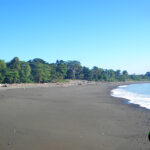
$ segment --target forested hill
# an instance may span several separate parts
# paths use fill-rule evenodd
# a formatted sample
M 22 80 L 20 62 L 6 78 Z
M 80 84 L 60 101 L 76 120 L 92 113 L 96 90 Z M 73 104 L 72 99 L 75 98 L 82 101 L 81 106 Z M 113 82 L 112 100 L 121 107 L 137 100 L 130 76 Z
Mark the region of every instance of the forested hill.
M 58 61 L 57 59 L 56 63 L 48 63 L 42 59 L 36 58 L 27 62 L 23 61 L 20 61 L 18 57 L 14 57 L 11 61 L 6 63 L 2 60 L 0 60 L 0 83 L 32 83 L 30 82 L 39 83 L 53 82 L 60 81 L 66 79 L 74 79 L 94 81 L 104 81 L 108 82 L 121 81 L 128 81 L 132 80 L 136 81 L 143 80 L 150 80 L 150 72 L 148 72 L 144 75 L 129 75 L 127 71 L 123 71 L 117 70 L 115 71 L 111 69 L 105 69 L 99 68 L 95 66 L 91 69 L 87 68 L 89 67 L 82 66 L 80 62 L 78 61 L 64 61 L 62 60 Z

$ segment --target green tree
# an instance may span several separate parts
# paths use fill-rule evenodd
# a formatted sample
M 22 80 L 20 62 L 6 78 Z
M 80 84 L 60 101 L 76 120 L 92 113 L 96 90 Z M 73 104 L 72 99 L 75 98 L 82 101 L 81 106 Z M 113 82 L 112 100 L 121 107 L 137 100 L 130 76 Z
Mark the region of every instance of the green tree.
M 119 81 L 120 81 L 121 73 L 121 72 L 122 71 L 119 70 L 115 71 L 115 79 Z
M 19 71 L 20 69 L 20 62 L 18 57 L 14 57 L 8 64 L 7 62 L 7 67 L 11 69 L 15 69 Z
M 101 81 L 109 81 L 109 77 L 107 71 L 108 70 L 103 70 L 102 73 L 101 77 Z
M 55 63 L 53 63 L 49 65 L 51 69 L 51 73 L 49 74 L 51 74 L 50 79 L 50 81 L 55 82 L 59 80 L 59 74 L 56 70 L 57 67 Z
M 4 83 L 11 83 L 9 84 L 14 83 L 18 83 L 19 81 L 19 74 L 17 70 L 11 69 L 7 69 L 6 73 L 5 74 Z
M 115 71 L 111 69 L 109 71 L 108 69 L 109 81 L 111 82 L 115 81 Z
M 125 69 L 122 73 L 124 80 L 124 81 L 128 79 L 128 73 Z
M 99 68 L 95 66 L 94 66 L 91 71 L 92 79 L 93 80 L 98 81 L 99 72 Z
M 78 61 L 67 61 L 66 64 L 68 68 L 67 74 L 67 78 L 70 79 L 80 79 L 81 78 L 82 68 L 81 63 Z
M 21 63 L 20 61 L 20 81 L 23 83 L 27 83 L 32 81 L 30 81 L 31 69 L 29 63 L 27 62 L 22 61 Z
M 90 69 L 87 67 L 83 67 L 82 71 L 83 75 L 83 79 L 85 80 L 89 80 L 89 82 L 92 78 L 92 75 Z
M 98 81 L 102 80 L 102 75 L 103 69 L 99 68 L 95 66 L 94 66 L 91 71 L 92 76 L 92 80 Z
M 32 60 L 27 61 L 31 64 L 34 63 L 35 63 L 48 64 L 47 62 L 42 59 L 38 58 L 36 58 Z
M 2 60 L 0 60 L 0 83 L 2 83 L 5 77 L 6 69 L 6 63 Z
M 40 83 L 43 82 L 41 83 L 48 82 L 50 81 L 50 75 L 51 69 L 49 65 L 48 64 L 44 64 L 39 62 L 32 62 L 31 64 L 30 62 L 31 72 L 31 80 L 34 80 L 32 81 Z
M 14 57 L 11 61 L 7 63 L 8 70 L 10 70 L 7 72 L 13 72 L 14 70 L 14 76 L 17 71 L 17 81 L 14 80 L 14 82 L 20 82 L 20 70 L 21 72 L 20 62 L 18 57 Z M 13 76 L 13 73 L 10 74 Z
M 58 72 L 59 76 L 60 79 L 64 79 L 66 77 L 67 67 L 65 64 L 61 64 L 57 66 L 56 71 Z

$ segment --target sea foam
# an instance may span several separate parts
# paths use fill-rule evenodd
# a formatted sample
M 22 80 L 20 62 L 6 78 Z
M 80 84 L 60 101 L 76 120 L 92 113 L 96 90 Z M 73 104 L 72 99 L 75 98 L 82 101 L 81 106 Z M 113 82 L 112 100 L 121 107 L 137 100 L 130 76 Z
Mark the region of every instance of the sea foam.
M 132 92 L 132 89 L 131 91 L 129 86 L 131 85 L 123 85 L 125 86 L 120 86 L 117 88 L 112 90 L 111 92 L 111 96 L 115 97 L 124 98 L 129 100 L 129 103 L 137 104 L 142 107 L 149 109 L 150 109 L 150 95 L 149 95 L 150 93 L 144 94 L 140 94 L 136 92 Z M 146 87 L 148 86 L 144 86 L 141 84 L 136 84 L 138 85 L 133 85 L 134 88 L 138 88 L 138 86 L 143 86 L 140 88 L 145 87 Z M 150 84 L 149 85 L 150 87 Z

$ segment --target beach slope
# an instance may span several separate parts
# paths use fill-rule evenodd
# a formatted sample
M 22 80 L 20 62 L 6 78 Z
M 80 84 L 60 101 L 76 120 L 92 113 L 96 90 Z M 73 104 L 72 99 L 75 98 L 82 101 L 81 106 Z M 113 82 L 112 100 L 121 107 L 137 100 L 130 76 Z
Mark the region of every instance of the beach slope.
M 82 85 L 66 87 L 46 87 L 30 88 L 8 89 L 0 91 L 0 150 L 51 150 L 128 150 L 147 150 L 150 148 L 150 144 L 147 137 L 148 132 L 150 128 L 150 111 L 131 104 L 125 104 L 123 99 L 110 97 L 110 90 L 118 84 L 112 83 L 102 83 L 95 85 Z

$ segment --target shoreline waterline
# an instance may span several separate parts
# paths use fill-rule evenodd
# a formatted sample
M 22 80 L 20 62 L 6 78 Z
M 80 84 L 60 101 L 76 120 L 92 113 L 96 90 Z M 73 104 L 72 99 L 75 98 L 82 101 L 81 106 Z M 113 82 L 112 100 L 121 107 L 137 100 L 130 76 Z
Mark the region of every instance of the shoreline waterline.
M 110 91 L 110 95 L 113 97 L 122 98 L 127 100 L 128 104 L 135 104 L 140 106 L 138 107 L 144 107 L 142 108 L 149 109 L 150 111 L 150 90 L 149 92 L 150 87 L 150 83 L 132 83 L 134 84 L 130 84 L 120 85 Z

